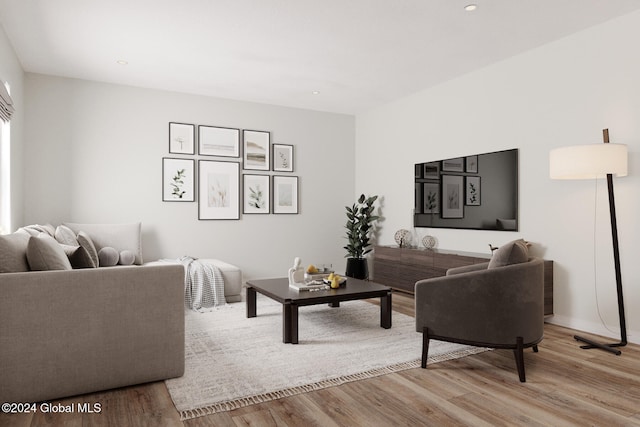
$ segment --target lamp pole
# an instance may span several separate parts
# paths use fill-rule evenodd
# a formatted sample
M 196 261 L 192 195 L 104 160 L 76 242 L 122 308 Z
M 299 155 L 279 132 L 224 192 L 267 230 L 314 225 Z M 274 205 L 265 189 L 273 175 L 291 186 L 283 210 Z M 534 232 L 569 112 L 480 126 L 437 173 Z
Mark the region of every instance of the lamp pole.
M 625 317 L 623 295 L 621 272 L 618 237 L 613 182 L 613 175 L 609 173 L 607 176 L 607 180 L 609 204 L 613 249 L 618 305 L 620 329 L 621 333 L 621 338 L 620 342 L 614 343 L 607 343 L 603 344 L 575 335 L 574 339 L 586 343 L 580 347 L 584 349 L 598 348 L 612 353 L 616 355 L 621 355 L 621 351 L 616 349 L 616 347 L 626 346 L 627 342 L 626 324 Z M 609 143 L 609 134 L 608 129 L 603 129 L 603 143 Z

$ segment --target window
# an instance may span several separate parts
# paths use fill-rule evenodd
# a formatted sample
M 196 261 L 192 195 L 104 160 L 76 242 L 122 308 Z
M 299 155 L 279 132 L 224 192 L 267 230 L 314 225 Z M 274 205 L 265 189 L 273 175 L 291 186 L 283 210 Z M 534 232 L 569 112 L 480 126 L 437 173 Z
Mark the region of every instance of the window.
M 0 234 L 6 234 L 11 232 L 11 209 L 10 186 L 10 121 L 0 120 L 0 207 Z M 5 82 L 7 93 L 10 93 L 9 85 Z

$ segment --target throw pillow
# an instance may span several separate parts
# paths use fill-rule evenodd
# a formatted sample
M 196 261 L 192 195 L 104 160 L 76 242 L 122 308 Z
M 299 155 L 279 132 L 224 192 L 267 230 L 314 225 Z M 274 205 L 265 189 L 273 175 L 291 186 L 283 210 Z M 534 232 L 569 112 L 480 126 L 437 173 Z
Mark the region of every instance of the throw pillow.
M 118 263 L 121 265 L 132 265 L 135 261 L 135 254 L 132 252 L 128 250 L 122 250 L 119 255 L 119 259 Z
M 522 263 L 527 261 L 529 257 L 527 243 L 522 239 L 515 240 L 503 245 L 495 251 L 489 263 L 488 269 L 506 266 L 508 265 Z
M 119 256 L 117 250 L 111 247 L 102 247 L 98 253 L 99 261 L 99 266 L 102 267 L 114 266 L 118 264 Z
M 55 238 L 60 244 L 73 246 L 77 246 L 79 245 L 77 240 L 76 235 L 71 229 L 63 225 L 61 225 L 56 228 L 54 235 Z
M 0 273 L 23 272 L 29 271 L 29 267 L 26 254 L 28 242 L 31 237 L 25 233 L 15 233 L 8 235 L 0 236 Z
M 98 253 L 94 244 L 92 240 L 86 232 L 80 231 L 77 236 L 78 242 L 87 252 L 90 258 L 91 267 L 95 268 L 99 266 L 99 262 Z
M 61 270 L 71 270 L 72 267 L 68 258 L 60 244 L 52 237 L 45 233 L 42 233 L 36 237 L 31 237 L 27 245 L 27 249 L 26 253 L 29 266 L 31 270 L 36 271 Z
M 89 254 L 85 248 L 78 245 L 74 246 L 62 244 L 60 246 L 62 247 L 70 262 L 73 269 L 92 268 L 96 267 L 93 262 Z
M 108 247 L 117 248 L 118 251 L 127 250 L 131 251 L 135 256 L 135 264 L 139 265 L 143 264 L 142 253 L 141 222 L 135 223 L 109 224 L 91 224 L 69 223 L 63 223 L 72 230 L 77 233 L 82 230 L 90 236 L 95 245 L 97 250 L 99 250 L 104 247 Z

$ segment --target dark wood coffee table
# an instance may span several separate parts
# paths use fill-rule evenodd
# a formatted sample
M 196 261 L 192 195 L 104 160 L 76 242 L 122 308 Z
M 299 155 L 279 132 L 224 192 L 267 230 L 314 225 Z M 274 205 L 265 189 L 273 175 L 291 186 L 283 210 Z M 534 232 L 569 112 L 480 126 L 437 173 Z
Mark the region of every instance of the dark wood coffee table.
M 275 279 L 253 280 L 247 281 L 246 298 L 247 314 L 248 318 L 256 317 L 256 293 L 262 294 L 282 304 L 283 308 L 283 343 L 298 344 L 298 307 L 303 306 L 314 305 L 326 303 L 333 307 L 339 307 L 339 302 L 372 298 L 380 298 L 380 327 L 387 329 L 391 328 L 392 322 L 392 288 L 369 281 L 347 278 L 346 285 L 337 289 L 333 289 L 314 291 L 298 291 L 289 287 L 287 278 L 277 278 Z

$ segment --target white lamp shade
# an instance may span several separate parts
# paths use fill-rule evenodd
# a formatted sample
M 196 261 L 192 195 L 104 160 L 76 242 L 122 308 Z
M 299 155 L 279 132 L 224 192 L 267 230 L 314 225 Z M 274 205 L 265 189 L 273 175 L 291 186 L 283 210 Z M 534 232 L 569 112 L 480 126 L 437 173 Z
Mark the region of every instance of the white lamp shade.
M 627 146 L 623 144 L 601 143 L 566 147 L 555 149 L 550 152 L 550 177 L 553 179 L 589 179 L 606 177 L 608 173 L 619 177 L 627 175 Z

